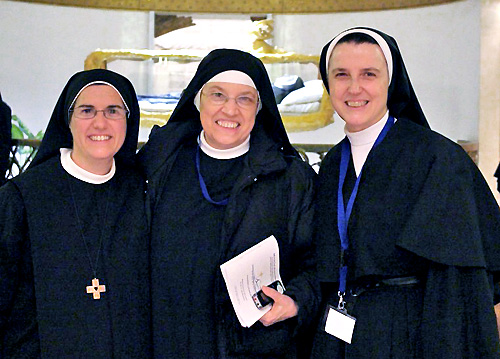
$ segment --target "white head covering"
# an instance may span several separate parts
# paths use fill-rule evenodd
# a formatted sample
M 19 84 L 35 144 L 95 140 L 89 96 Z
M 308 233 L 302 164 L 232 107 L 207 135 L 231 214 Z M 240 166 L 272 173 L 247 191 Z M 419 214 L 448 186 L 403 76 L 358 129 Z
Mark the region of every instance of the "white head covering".
M 385 40 L 377 33 L 368 29 L 360 28 L 353 29 L 347 30 L 341 33 L 335 38 L 331 42 L 327 51 L 326 58 L 326 70 L 328 74 L 329 61 L 334 48 L 339 41 L 344 37 L 349 34 L 354 33 L 363 33 L 373 38 L 381 48 L 387 63 L 389 78 L 389 83 L 391 82 L 393 70 L 393 64 L 392 55 L 389 46 Z
M 106 85 L 112 87 L 119 95 L 127 111 L 130 111 L 123 97 L 116 87 L 109 83 L 104 81 L 94 81 L 89 83 L 80 89 L 80 90 L 74 98 L 70 106 L 68 107 L 71 109 L 82 92 L 84 90 L 88 87 L 94 85 Z
M 228 70 L 223 72 L 219 73 L 210 79 L 200 90 L 196 95 L 194 99 L 194 103 L 199 112 L 200 110 L 201 92 L 206 84 L 212 82 L 220 82 L 240 84 L 249 86 L 257 90 L 257 93 L 259 97 L 259 102 L 257 112 L 261 109 L 261 103 L 259 94 L 254 82 L 246 73 L 240 71 L 234 70 Z

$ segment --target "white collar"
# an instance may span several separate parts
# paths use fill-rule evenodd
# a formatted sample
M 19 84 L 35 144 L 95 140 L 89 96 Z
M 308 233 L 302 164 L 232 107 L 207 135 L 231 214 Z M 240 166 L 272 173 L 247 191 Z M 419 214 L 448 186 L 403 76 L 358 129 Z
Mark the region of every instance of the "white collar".
M 356 132 L 349 132 L 345 126 L 344 131 L 349 140 L 351 144 L 351 147 L 356 146 L 362 146 L 374 143 L 381 132 L 389 116 L 388 110 L 385 115 L 377 122 L 369 127 L 363 130 Z
M 204 130 L 202 130 L 198 139 L 198 141 L 200 148 L 204 153 L 210 157 L 217 159 L 231 159 L 236 158 L 243 155 L 249 151 L 250 145 L 250 136 L 241 144 L 235 147 L 228 149 L 217 149 L 209 145 L 206 140 Z
M 65 171 L 72 176 L 82 181 L 93 184 L 102 184 L 110 180 L 114 175 L 116 170 L 114 158 L 113 159 L 111 170 L 107 174 L 103 175 L 94 174 L 80 167 L 75 163 L 71 157 L 72 149 L 65 148 L 61 148 L 60 151 L 61 155 L 60 160 L 61 160 L 61 164 Z

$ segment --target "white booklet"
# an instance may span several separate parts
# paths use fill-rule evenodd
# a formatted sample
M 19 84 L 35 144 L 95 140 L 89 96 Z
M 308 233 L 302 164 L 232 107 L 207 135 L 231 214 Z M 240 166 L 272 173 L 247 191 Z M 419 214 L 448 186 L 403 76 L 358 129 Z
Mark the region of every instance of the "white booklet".
M 220 266 L 233 307 L 242 327 L 250 327 L 271 309 L 271 305 L 267 305 L 259 309 L 254 301 L 255 294 L 264 286 L 267 286 L 276 281 L 281 281 L 279 267 L 279 247 L 275 236 L 271 236 L 224 263 Z

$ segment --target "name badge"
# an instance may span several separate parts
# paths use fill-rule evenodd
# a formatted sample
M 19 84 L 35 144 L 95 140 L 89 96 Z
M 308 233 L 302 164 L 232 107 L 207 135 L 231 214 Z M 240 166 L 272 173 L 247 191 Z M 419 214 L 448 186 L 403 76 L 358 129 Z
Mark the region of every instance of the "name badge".
M 357 319 L 347 314 L 347 312 L 336 308 L 328 304 L 326 311 L 325 325 L 324 329 L 327 333 L 340 339 L 349 344 L 351 344 L 352 337 L 356 320 Z

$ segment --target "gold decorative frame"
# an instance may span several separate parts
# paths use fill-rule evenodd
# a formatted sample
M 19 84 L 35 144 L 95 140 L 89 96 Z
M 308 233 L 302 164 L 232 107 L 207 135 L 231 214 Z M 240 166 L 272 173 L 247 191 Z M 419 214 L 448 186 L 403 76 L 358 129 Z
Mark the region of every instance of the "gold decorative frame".
M 137 50 L 133 49 L 125 50 L 112 50 L 98 49 L 87 56 L 84 65 L 85 69 L 106 68 L 110 62 L 118 60 L 125 60 L 140 61 L 153 60 L 158 61 L 163 58 L 180 62 L 184 62 L 201 61 L 203 56 L 200 52 L 185 50 Z M 333 110 L 327 92 L 324 90 L 320 105 L 320 110 L 314 113 L 298 114 L 281 114 L 285 127 L 288 132 L 297 132 L 314 130 L 325 126 L 333 122 Z M 319 62 L 319 56 L 313 55 L 306 55 L 289 52 L 264 53 L 256 51 L 251 53 L 264 63 L 268 64 L 277 63 L 301 63 L 305 64 L 312 63 L 318 66 Z M 170 112 L 153 113 L 153 112 L 141 111 L 141 126 L 146 127 L 151 127 L 156 124 L 160 126 L 165 124 L 170 116 Z
M 361 0 L 354 1 L 346 0 L 254 0 L 249 2 L 234 0 L 206 0 L 202 1 L 196 0 L 14 0 L 17 1 L 58 5 L 97 8 L 148 11 L 157 11 L 175 13 L 228 13 L 251 14 L 266 14 L 270 13 L 277 14 L 322 13 L 358 11 L 369 11 L 407 8 L 428 6 L 454 2 L 459 0 Z

